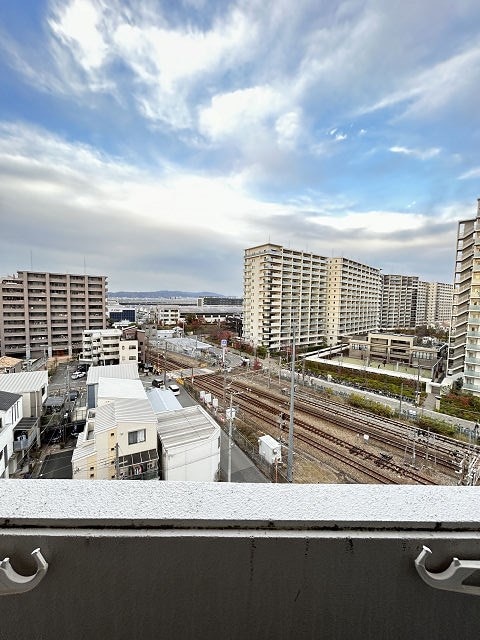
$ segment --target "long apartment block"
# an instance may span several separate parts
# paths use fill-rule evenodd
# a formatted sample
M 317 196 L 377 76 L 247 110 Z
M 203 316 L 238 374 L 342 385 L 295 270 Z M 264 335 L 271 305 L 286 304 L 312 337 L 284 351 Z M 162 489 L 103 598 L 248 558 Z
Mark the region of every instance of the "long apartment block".
M 82 334 L 85 329 L 106 329 L 106 317 L 107 277 L 103 276 L 52 273 L 32 271 L 18 271 L 17 275 L 0 278 L 0 355 L 14 355 L 25 357 L 48 355 L 70 355 L 82 350 Z
M 263 345 L 275 351 L 291 346 L 294 331 L 296 346 L 316 346 L 324 340 L 333 346 L 342 338 L 384 328 L 411 327 L 418 325 L 449 321 L 451 314 L 453 285 L 421 282 L 417 276 L 382 275 L 381 270 L 343 257 L 328 258 L 301 251 L 287 249 L 279 245 L 269 243 L 246 249 L 244 257 L 244 317 L 243 338 L 255 346 Z
M 397 274 L 383 274 L 382 279 L 381 327 L 385 329 L 393 329 L 401 327 L 410 328 L 420 325 L 442 324 L 447 327 L 451 320 L 453 296 L 453 284 L 421 281 L 418 276 L 408 276 Z
M 380 270 L 343 258 L 329 258 L 306 252 L 287 249 L 281 246 L 268 243 L 245 250 L 244 269 L 244 314 L 243 335 L 248 342 L 277 350 L 290 347 L 295 333 L 295 344 L 300 347 L 315 346 L 325 339 L 330 344 L 336 344 L 340 335 L 348 335 L 378 327 L 379 317 Z
M 477 204 L 477 218 L 459 221 L 457 236 L 454 289 L 450 347 L 450 364 L 453 374 L 463 373 L 463 389 L 480 396 L 480 199 Z

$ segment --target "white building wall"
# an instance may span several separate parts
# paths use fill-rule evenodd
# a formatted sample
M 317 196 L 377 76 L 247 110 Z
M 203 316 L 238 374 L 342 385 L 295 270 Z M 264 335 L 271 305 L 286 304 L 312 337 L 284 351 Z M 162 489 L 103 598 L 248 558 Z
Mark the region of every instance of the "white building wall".
M 326 258 L 306 252 L 286 249 L 279 245 L 265 244 L 245 250 L 244 267 L 244 298 L 243 339 L 255 346 L 262 345 L 275 350 L 289 348 L 292 343 L 293 329 L 295 325 L 295 343 L 300 346 L 317 345 L 324 339 L 325 329 Z
M 480 199 L 477 206 L 477 217 L 473 219 L 460 221 L 458 225 L 456 258 L 449 361 L 450 366 L 454 374 L 463 374 L 463 389 L 480 397 Z
M 119 356 L 120 364 L 129 363 L 135 362 L 138 363 L 138 340 L 124 340 L 120 342 L 119 349 Z
M 11 473 L 14 473 L 16 469 L 16 461 L 13 450 L 13 433 L 14 429 L 23 417 L 22 401 L 20 397 L 11 408 L 6 411 L 0 411 L 0 416 L 2 427 L 0 430 L 0 479 L 7 479 Z
M 213 482 L 218 480 L 218 472 L 220 460 L 220 449 L 219 445 L 220 429 L 211 438 L 188 448 L 180 447 L 174 449 L 170 448 L 168 454 L 163 453 L 162 460 L 162 468 L 164 472 L 163 480 L 172 481 L 198 481 Z

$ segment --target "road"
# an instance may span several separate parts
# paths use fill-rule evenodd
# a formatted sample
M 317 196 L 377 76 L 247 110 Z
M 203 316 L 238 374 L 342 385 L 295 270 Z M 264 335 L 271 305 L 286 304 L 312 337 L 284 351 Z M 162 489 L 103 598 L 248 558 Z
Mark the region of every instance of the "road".
M 41 479 L 72 479 L 72 473 L 71 460 L 73 452 L 73 449 L 69 449 L 47 455 L 42 465 L 38 478 Z
M 232 447 L 231 478 L 231 482 L 242 483 L 267 483 L 269 481 L 255 466 L 245 453 L 234 443 Z M 221 430 L 221 458 L 220 462 L 222 477 L 226 479 L 228 474 L 228 435 Z

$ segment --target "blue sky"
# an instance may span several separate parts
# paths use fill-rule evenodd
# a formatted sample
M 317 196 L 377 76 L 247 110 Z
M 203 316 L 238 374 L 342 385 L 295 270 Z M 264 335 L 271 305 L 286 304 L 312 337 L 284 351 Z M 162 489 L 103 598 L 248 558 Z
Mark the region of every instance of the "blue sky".
M 209 290 L 227 294 L 242 294 L 243 249 L 268 241 L 329 256 L 340 254 L 392 273 L 415 275 L 430 281 L 452 282 L 457 221 L 475 216 L 480 189 L 480 111 L 478 103 L 480 80 L 480 4 L 477 0 L 439 1 L 361 0 L 229 1 L 25 0 L 0 4 L 0 275 L 23 269 L 76 272 L 107 274 L 110 290 Z

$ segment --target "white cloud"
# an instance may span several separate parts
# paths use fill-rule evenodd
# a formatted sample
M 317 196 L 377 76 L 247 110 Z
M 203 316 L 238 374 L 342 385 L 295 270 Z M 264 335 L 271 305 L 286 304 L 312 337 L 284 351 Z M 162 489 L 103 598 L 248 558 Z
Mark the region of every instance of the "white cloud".
M 467 179 L 476 178 L 480 177 L 480 167 L 477 167 L 465 172 L 458 177 L 459 180 L 463 180 Z
M 290 111 L 280 116 L 275 123 L 275 130 L 277 133 L 277 141 L 279 146 L 288 149 L 294 148 L 302 132 L 302 119 L 299 111 Z
M 108 48 L 100 29 L 101 13 L 90 0 L 74 0 L 69 5 L 56 9 L 57 17 L 49 20 L 49 24 L 54 34 L 65 44 L 73 47 L 79 63 L 86 71 L 95 70 L 103 65 L 107 56 Z
M 414 157 L 423 160 L 430 159 L 440 154 L 441 149 L 437 148 L 421 149 L 417 149 L 400 146 L 394 146 L 389 149 L 392 153 L 405 155 Z
M 480 56 L 480 46 L 477 45 L 414 74 L 408 79 L 403 81 L 403 87 L 390 93 L 372 105 L 357 110 L 357 114 L 366 114 L 403 103 L 407 103 L 402 117 L 425 117 L 439 110 L 453 101 L 457 101 L 477 87 L 479 78 Z
M 285 97 L 269 85 L 252 87 L 228 93 L 216 95 L 212 98 L 210 107 L 201 108 L 199 114 L 199 125 L 202 133 L 214 140 L 220 139 L 232 135 L 238 136 L 241 140 L 242 135 L 249 136 L 253 133 L 251 129 L 265 124 L 271 120 L 275 120 L 286 105 Z M 293 117 L 289 116 L 291 126 L 293 122 Z M 284 129 L 287 121 L 283 121 Z M 298 128 L 298 115 L 296 121 Z

